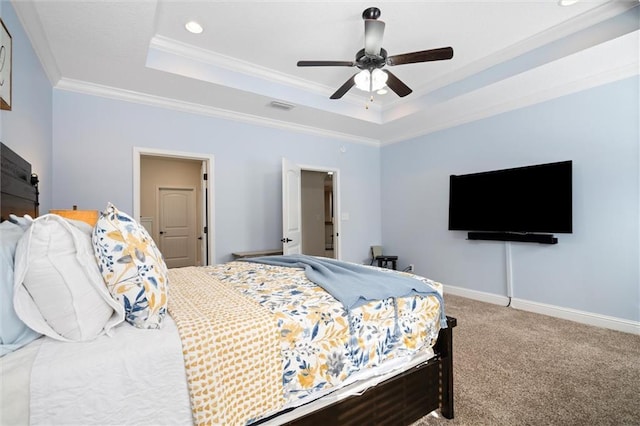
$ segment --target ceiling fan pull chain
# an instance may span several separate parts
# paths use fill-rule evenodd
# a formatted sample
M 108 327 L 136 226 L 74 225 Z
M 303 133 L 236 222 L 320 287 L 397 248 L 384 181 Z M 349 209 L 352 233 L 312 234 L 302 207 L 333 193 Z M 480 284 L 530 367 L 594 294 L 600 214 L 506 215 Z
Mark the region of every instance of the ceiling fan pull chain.
M 373 103 L 374 101 L 374 97 L 372 94 L 370 97 L 370 103 Z M 368 110 L 369 108 L 369 103 L 365 103 L 365 109 Z

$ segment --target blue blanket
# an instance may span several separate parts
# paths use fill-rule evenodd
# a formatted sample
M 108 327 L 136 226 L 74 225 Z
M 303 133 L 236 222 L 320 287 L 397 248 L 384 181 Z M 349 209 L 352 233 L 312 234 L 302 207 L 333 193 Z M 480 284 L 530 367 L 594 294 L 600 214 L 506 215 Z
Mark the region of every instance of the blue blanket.
M 267 264 L 277 266 L 303 268 L 308 279 L 322 288 L 343 304 L 347 311 L 360 306 L 374 300 L 383 300 L 389 298 L 407 297 L 416 295 L 425 296 L 433 295 L 440 301 L 441 328 L 447 328 L 444 310 L 444 302 L 439 292 L 431 285 L 421 280 L 391 272 L 387 272 L 364 266 L 335 260 L 304 255 L 286 255 L 284 256 L 270 256 L 242 259 L 243 261 Z

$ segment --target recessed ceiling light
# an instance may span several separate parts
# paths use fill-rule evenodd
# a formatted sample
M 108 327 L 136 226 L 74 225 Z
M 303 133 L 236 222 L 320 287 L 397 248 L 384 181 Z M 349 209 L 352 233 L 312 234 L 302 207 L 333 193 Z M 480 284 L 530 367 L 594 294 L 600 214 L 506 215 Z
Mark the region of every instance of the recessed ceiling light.
M 376 93 L 380 95 L 384 95 L 388 93 L 387 89 L 383 89 L 385 88 L 378 90 Z
M 563 6 L 570 6 L 575 4 L 578 3 L 579 0 L 559 0 L 558 3 L 558 5 Z
M 203 28 L 200 24 L 195 21 L 190 21 L 185 24 L 185 28 L 190 32 L 195 34 L 199 34 L 203 32 Z

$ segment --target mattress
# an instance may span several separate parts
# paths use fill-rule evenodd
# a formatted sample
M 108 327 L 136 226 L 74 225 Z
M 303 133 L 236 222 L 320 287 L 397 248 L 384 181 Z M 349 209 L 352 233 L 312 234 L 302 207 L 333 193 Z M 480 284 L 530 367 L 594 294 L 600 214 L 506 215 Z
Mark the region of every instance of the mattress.
M 433 356 L 432 346 L 437 336 L 439 307 L 435 298 L 410 298 L 398 301 L 379 301 L 347 316 L 335 299 L 308 281 L 301 270 L 240 262 L 202 268 L 206 273 L 246 297 L 261 304 L 275 316 L 282 339 L 282 378 L 285 400 L 282 410 L 295 409 L 269 420 L 266 424 L 280 424 L 354 394 L 358 394 L 391 376 L 425 362 Z M 2 391 L 1 424 L 193 424 L 193 419 L 180 335 L 173 319 L 168 315 L 162 330 L 140 330 L 125 323 L 115 328 L 111 334 L 86 343 L 60 342 L 44 337 L 19 350 L 0 359 Z M 341 362 L 331 365 L 331 357 Z M 291 340 L 292 333 L 301 338 Z

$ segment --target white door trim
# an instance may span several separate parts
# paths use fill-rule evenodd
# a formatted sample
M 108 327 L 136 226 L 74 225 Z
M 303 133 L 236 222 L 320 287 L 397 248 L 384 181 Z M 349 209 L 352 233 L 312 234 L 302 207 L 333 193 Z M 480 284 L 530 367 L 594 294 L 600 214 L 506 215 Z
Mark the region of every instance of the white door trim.
M 205 222 L 209 212 L 207 208 L 207 202 L 210 198 L 209 187 L 209 175 L 207 175 L 207 161 L 202 161 L 201 166 L 201 175 L 200 188 L 202 195 L 202 204 L 200 207 L 201 210 L 202 226 L 208 226 L 209 224 Z M 207 260 L 204 258 L 208 258 L 208 239 L 204 238 L 201 238 L 200 250 L 201 256 L 200 261 L 202 265 L 208 264 Z M 205 175 L 208 177 L 205 180 Z
M 214 175 L 214 156 L 209 154 L 185 152 L 139 147 L 133 147 L 133 215 L 139 222 L 141 213 L 140 202 L 140 164 L 142 155 L 164 157 L 186 159 L 202 161 L 207 164 L 205 166 L 210 183 Z M 212 225 L 214 222 L 214 185 L 208 184 L 208 218 L 203 218 L 204 225 L 207 226 L 208 232 L 207 236 L 209 244 L 208 257 L 205 261 L 207 265 L 213 265 L 215 257 L 215 231 Z M 203 204 L 205 198 L 203 195 Z

